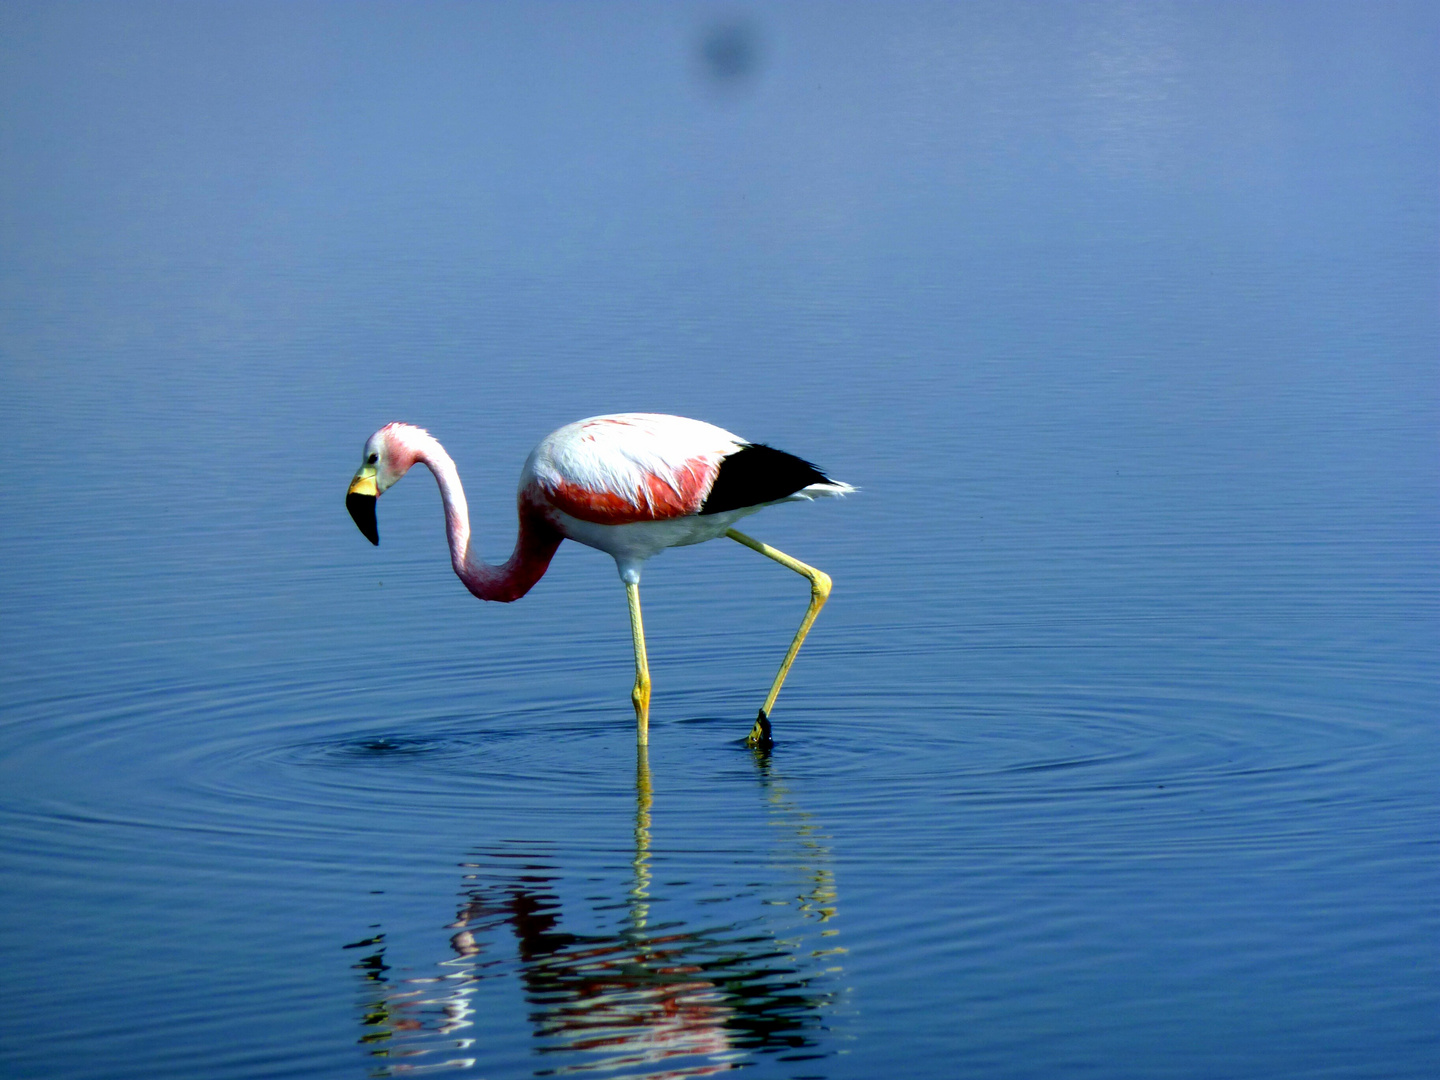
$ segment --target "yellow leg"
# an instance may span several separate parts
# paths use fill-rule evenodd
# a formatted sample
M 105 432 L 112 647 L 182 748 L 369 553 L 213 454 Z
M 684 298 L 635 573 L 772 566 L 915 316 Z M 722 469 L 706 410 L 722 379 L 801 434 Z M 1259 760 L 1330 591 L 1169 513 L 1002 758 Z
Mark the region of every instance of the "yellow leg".
M 651 690 L 651 685 L 639 599 L 638 584 L 627 581 L 626 587 L 636 664 L 636 678 L 632 693 L 632 701 L 636 712 L 637 732 L 637 744 L 642 747 L 648 745 L 648 712 Z
M 807 611 L 789 648 L 751 731 L 744 742 L 751 746 L 768 746 L 772 743 L 769 717 L 784 681 L 812 625 L 831 592 L 832 580 L 827 574 L 731 528 L 726 534 L 730 538 L 768 557 L 807 578 L 811 584 L 811 599 Z

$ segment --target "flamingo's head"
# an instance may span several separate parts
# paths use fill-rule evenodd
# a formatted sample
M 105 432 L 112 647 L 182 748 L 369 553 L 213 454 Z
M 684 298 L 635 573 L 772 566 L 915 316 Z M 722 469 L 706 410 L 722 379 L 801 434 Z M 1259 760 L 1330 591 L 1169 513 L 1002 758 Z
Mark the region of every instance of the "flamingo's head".
M 348 489 L 346 500 L 347 509 L 361 532 L 373 544 L 378 545 L 378 531 L 375 507 L 376 499 L 398 480 L 415 463 L 415 453 L 406 443 L 399 429 L 407 425 L 390 424 L 374 433 L 366 442 L 360 467 L 355 474 Z

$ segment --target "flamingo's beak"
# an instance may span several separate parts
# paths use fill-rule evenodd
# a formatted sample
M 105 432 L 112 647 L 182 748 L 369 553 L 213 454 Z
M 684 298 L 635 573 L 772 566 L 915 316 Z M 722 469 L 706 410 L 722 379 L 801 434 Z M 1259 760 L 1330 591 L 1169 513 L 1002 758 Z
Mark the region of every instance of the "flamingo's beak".
M 376 471 L 373 465 L 364 465 L 354 476 L 347 492 L 346 507 L 362 534 L 374 545 L 378 545 L 378 532 L 375 509 L 377 495 L 376 480 Z

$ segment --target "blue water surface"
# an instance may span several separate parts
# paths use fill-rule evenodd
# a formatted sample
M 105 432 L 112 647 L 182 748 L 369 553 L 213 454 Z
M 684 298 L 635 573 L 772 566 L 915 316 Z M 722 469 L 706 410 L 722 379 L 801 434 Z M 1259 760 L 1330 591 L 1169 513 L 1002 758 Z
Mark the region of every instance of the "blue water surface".
M 1429 3 L 536 4 L 8 3 L 0 16 L 0 602 L 0 1076 L 18 1078 L 703 1076 L 740 1068 L 759 1078 L 1427 1078 L 1440 1074 L 1440 17 Z M 804 581 L 726 540 L 666 553 L 646 566 L 643 590 L 655 688 L 649 754 L 636 755 L 625 595 L 608 556 L 568 543 L 536 590 L 514 606 L 476 602 L 450 573 L 435 485 L 417 474 L 382 499 L 378 551 L 357 534 L 342 501 L 366 435 L 396 418 L 429 427 L 460 465 L 482 551 L 501 559 L 513 543 L 515 476 L 533 443 L 569 420 L 621 409 L 693 415 L 812 459 L 860 494 L 765 511 L 747 531 L 831 573 L 837 586 L 778 701 L 772 754 L 739 746 L 805 605 Z

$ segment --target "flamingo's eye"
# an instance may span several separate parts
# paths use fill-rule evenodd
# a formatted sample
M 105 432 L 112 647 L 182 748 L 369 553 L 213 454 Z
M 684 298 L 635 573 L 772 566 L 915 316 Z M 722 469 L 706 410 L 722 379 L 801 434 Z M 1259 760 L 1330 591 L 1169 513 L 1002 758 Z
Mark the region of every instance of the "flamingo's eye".
M 369 455 L 367 460 L 367 464 L 374 465 L 378 462 L 378 453 L 373 453 Z

